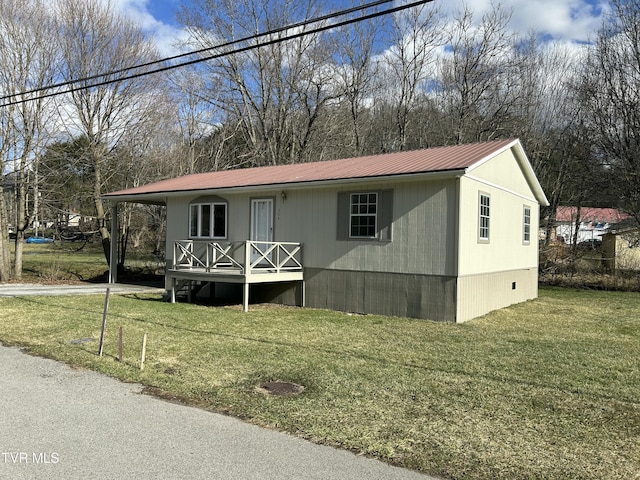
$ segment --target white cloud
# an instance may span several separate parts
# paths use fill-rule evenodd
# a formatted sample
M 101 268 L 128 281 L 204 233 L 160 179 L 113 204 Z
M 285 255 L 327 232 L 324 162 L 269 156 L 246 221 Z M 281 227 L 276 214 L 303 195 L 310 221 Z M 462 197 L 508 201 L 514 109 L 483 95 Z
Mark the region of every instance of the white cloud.
M 515 31 L 525 36 L 534 31 L 551 40 L 566 42 L 586 42 L 594 38 L 602 22 L 602 13 L 609 10 L 609 0 L 436 0 L 430 5 L 442 9 L 447 17 L 452 18 L 462 10 L 465 4 L 474 15 L 475 21 L 479 23 L 483 15 L 490 12 L 494 4 L 512 13 L 510 27 Z M 154 40 L 161 55 L 168 56 L 179 53 L 178 44 L 187 38 L 185 31 L 168 20 L 171 15 L 168 11 L 178 6 L 178 0 L 162 0 L 167 19 L 156 18 L 150 12 L 150 5 L 153 0 L 103 0 L 109 1 L 128 18 L 139 24 Z M 344 8 L 350 6 L 343 0 Z
M 491 11 L 493 5 L 498 5 L 508 12 L 512 13 L 510 26 L 513 30 L 526 35 L 531 31 L 535 31 L 551 39 L 563 41 L 584 42 L 593 39 L 602 22 L 602 13 L 608 11 L 609 5 L 608 0 L 504 0 L 500 1 L 484 0 L 451 0 L 442 4 L 447 16 L 452 16 L 463 9 L 465 4 L 474 14 L 476 21 L 480 21 L 482 15 Z
M 186 32 L 182 29 L 155 17 L 150 13 L 148 7 L 151 0 L 111 0 L 113 5 L 126 17 L 140 26 L 145 32 L 151 36 L 161 56 L 171 56 L 182 52 L 178 45 L 187 37 Z

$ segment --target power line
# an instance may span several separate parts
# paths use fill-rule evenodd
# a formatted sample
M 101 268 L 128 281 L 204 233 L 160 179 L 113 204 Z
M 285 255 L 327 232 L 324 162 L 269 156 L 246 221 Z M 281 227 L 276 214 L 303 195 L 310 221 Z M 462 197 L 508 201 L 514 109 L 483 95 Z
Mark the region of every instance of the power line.
M 114 70 L 109 72 L 66 81 L 10 95 L 1 96 L 0 100 L 6 100 L 19 95 L 21 96 L 61 87 L 72 85 L 78 83 L 85 82 L 108 76 L 115 75 L 137 69 L 171 61 L 185 57 L 199 54 L 216 49 L 225 48 L 240 43 L 258 39 L 264 36 L 276 34 L 288 30 L 328 20 L 353 13 L 358 11 L 365 10 L 393 1 L 394 0 L 380 0 L 363 5 L 343 10 L 293 24 L 271 30 L 265 33 L 260 33 L 234 40 L 218 45 L 184 53 L 120 69 Z
M 434 1 L 435 0 L 421 0 L 335 23 L 318 27 L 314 29 L 251 45 L 185 62 L 169 65 L 159 68 L 78 87 L 73 87 L 65 90 L 49 93 L 26 99 L 16 100 L 1 104 L 0 107 L 8 106 L 70 93 L 79 90 L 84 90 L 141 77 L 203 62 L 287 41 L 317 33 L 390 14 Z M 381 0 L 358 7 L 352 8 L 272 30 L 215 46 L 206 48 L 118 70 L 31 90 L 20 94 L 25 95 L 49 90 L 122 73 L 136 69 L 210 51 L 228 47 L 239 43 L 266 37 L 289 30 L 329 20 L 386 3 L 393 0 Z M 17 94 L 0 97 L 0 100 L 6 100 L 19 95 Z

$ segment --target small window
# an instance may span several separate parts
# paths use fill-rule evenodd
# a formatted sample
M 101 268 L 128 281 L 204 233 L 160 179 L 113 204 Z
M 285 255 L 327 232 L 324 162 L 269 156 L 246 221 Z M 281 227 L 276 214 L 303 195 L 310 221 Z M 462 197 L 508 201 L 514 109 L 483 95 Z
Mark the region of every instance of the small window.
M 337 199 L 337 240 L 344 241 L 368 241 L 377 240 L 383 242 L 392 242 L 393 206 L 393 189 L 362 192 L 338 192 Z
M 350 195 L 350 238 L 375 238 L 377 230 L 377 213 L 378 193 L 356 193 Z
M 484 242 L 488 242 L 490 237 L 490 196 L 487 194 L 483 194 L 481 193 L 479 197 L 479 241 Z
M 531 240 L 531 208 L 528 206 L 524 206 L 523 211 L 523 241 L 525 244 L 529 244 Z
M 198 203 L 190 205 L 190 237 L 195 238 L 208 238 L 219 239 L 226 238 L 227 218 L 227 203 Z

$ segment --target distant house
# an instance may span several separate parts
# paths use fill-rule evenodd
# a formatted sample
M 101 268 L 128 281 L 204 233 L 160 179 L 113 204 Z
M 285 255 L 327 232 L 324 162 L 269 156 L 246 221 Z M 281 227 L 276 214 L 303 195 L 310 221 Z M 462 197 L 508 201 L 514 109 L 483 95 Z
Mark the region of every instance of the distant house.
M 556 212 L 556 216 L 555 239 L 560 239 L 563 243 L 572 244 L 577 230 L 577 243 L 589 242 L 601 242 L 604 234 L 614 225 L 624 221 L 630 216 L 614 208 L 602 208 L 582 207 L 579 209 L 574 206 L 559 206 Z
M 193 282 L 242 285 L 244 309 L 253 301 L 268 301 L 345 311 L 462 322 L 497 309 L 538 296 L 538 233 L 539 205 L 549 205 L 519 140 L 506 140 L 321 162 L 253 168 L 189 175 L 105 195 L 116 209 L 119 202 L 157 203 L 167 205 L 166 288 L 174 295 L 181 285 Z
M 65 214 L 66 218 L 66 226 L 70 228 L 78 228 L 83 218 L 81 214 L 74 210 L 71 210 L 71 211 Z

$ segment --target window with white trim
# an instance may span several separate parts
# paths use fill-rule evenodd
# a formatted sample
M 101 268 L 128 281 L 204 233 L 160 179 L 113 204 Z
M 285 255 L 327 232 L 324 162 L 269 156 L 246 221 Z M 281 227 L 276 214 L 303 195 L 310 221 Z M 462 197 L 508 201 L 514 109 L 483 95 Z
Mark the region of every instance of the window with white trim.
M 227 203 L 218 202 L 212 203 L 194 203 L 190 204 L 189 216 L 190 234 L 190 238 L 223 239 L 227 237 Z
M 523 208 L 523 244 L 529 244 L 531 240 L 531 208 L 525 205 Z
M 393 190 L 387 188 L 386 190 L 362 191 L 355 192 L 351 191 L 338 192 L 337 199 L 337 240 L 344 241 L 375 241 L 388 242 L 392 241 L 393 209 Z
M 490 197 L 488 194 L 480 193 L 479 198 L 479 235 L 478 237 L 480 242 L 489 242 L 490 234 Z
M 367 193 L 354 193 L 350 195 L 349 237 L 353 238 L 375 238 L 377 235 L 377 223 L 378 201 L 378 196 L 377 192 L 371 192 Z

